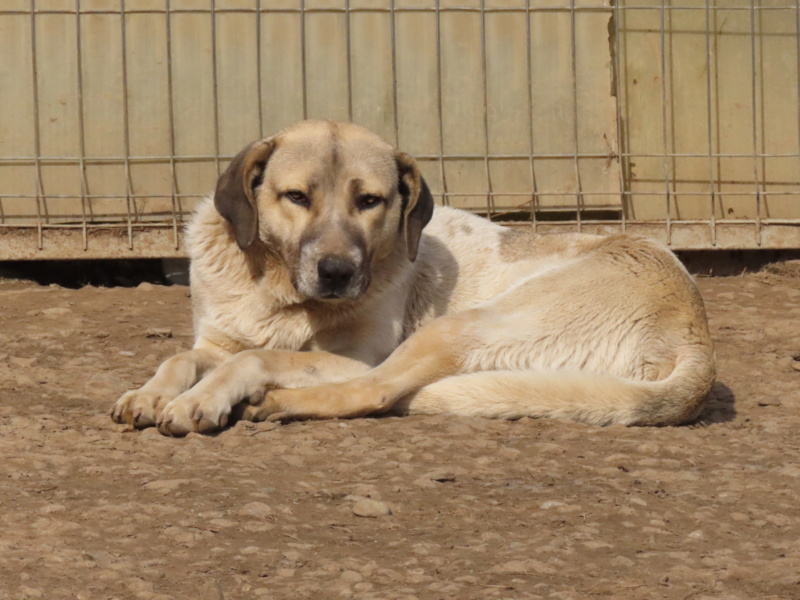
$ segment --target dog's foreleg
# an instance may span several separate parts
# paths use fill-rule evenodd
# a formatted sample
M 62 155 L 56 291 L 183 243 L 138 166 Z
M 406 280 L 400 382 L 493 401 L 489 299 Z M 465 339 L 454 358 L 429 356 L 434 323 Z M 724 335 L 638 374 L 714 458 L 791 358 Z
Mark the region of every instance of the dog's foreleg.
M 127 423 L 138 428 L 148 427 L 154 425 L 164 407 L 172 400 L 193 386 L 227 357 L 229 353 L 217 348 L 199 347 L 176 355 L 163 362 L 159 367 L 155 375 L 140 388 L 125 393 L 111 409 L 111 418 L 118 423 Z
M 247 399 L 254 405 L 245 411 L 244 418 L 250 420 L 261 420 L 271 413 L 261 402 L 266 389 L 277 387 L 298 387 L 345 380 L 359 375 L 369 370 L 371 365 L 352 358 L 316 351 L 301 352 L 277 350 L 247 350 L 232 356 L 195 386 L 168 403 L 158 419 L 158 426 L 162 433 L 170 435 L 183 435 L 191 431 L 200 432 L 210 432 L 226 425 L 233 406 Z

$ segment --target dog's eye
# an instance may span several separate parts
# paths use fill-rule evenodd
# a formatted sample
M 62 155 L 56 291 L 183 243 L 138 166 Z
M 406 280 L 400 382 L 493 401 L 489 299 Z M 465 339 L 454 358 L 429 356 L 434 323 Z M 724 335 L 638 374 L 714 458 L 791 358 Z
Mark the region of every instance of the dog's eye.
M 302 207 L 307 208 L 310 206 L 310 201 L 308 197 L 302 192 L 298 190 L 289 190 L 283 195 L 293 203 Z
M 358 197 L 356 204 L 357 208 L 362 211 L 373 208 L 383 202 L 383 198 L 379 196 L 375 195 L 363 195 Z

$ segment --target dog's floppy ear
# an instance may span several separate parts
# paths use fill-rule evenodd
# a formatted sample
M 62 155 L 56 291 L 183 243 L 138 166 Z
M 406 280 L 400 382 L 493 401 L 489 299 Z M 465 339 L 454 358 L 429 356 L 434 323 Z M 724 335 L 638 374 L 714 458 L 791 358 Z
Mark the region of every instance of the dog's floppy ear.
M 405 236 L 408 257 L 413 262 L 416 258 L 422 231 L 433 216 L 434 200 L 426 182 L 422 177 L 415 159 L 406 153 L 398 152 L 396 157 L 399 177 L 399 190 L 403 199 L 403 205 L 402 226 Z
M 266 139 L 249 145 L 236 155 L 218 181 L 214 197 L 214 203 L 217 210 L 232 226 L 238 246 L 243 250 L 248 248 L 255 240 L 258 230 L 258 212 L 255 199 L 255 190 L 262 182 L 267 162 L 276 145 L 272 139 Z

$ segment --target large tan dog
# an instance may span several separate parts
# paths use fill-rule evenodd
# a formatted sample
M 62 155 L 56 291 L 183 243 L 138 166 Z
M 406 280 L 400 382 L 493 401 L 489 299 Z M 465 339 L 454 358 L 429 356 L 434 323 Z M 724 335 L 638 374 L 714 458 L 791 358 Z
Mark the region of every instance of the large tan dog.
M 242 150 L 220 178 L 214 198 L 201 206 L 188 229 L 196 341 L 193 349 L 168 359 L 141 389 L 126 393 L 112 410 L 113 420 L 144 427 L 156 424 L 165 435 L 224 428 L 234 405 L 249 400 L 244 416 L 255 420 L 290 415 L 296 418 L 356 417 L 393 410 L 404 413 L 443 413 L 501 418 L 559 417 L 595 424 L 666 425 L 688 422 L 698 415 L 715 378 L 715 362 L 702 301 L 690 276 L 668 250 L 650 241 L 624 235 L 605 237 L 577 234 L 537 236 L 504 228 L 464 212 L 435 206 L 413 158 L 397 151 L 366 129 L 346 123 L 303 122 Z

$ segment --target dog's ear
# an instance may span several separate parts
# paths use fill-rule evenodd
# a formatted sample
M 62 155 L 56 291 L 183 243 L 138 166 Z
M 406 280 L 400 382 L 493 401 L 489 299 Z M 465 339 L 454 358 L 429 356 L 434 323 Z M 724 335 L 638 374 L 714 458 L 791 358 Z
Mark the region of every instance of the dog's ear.
M 258 211 L 255 199 L 255 191 L 261 185 L 269 158 L 275 147 L 275 143 L 271 138 L 250 144 L 234 157 L 224 173 L 219 177 L 214 197 L 214 203 L 217 210 L 232 226 L 237 244 L 242 250 L 246 249 L 254 242 L 258 232 Z
M 422 231 L 432 217 L 434 208 L 434 200 L 426 182 L 422 177 L 415 159 L 406 153 L 398 152 L 396 157 L 399 179 L 399 190 L 403 200 L 402 228 L 405 236 L 408 258 L 413 262 L 416 258 Z

